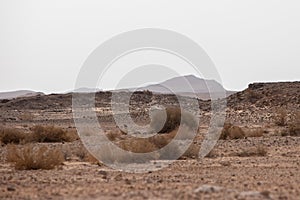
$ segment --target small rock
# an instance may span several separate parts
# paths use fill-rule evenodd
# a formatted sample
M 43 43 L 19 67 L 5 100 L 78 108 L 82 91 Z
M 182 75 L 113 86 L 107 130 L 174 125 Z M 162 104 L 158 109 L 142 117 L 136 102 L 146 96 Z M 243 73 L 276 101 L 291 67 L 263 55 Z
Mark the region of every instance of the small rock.
M 115 178 L 114 176 L 114 180 L 117 181 L 121 181 L 123 179 L 122 174 L 118 174 Z
M 11 191 L 12 192 L 17 190 L 12 186 L 8 186 L 7 189 L 7 191 Z
M 98 172 L 100 175 L 106 176 L 109 174 L 105 171 L 101 170 Z
M 126 178 L 125 180 L 125 184 L 130 185 L 131 183 L 131 181 L 130 180 Z
M 262 196 L 267 197 L 265 198 L 270 198 L 270 191 L 265 190 L 265 191 L 260 192 Z
M 220 161 L 220 164 L 223 166 L 230 166 L 232 164 L 228 161 Z

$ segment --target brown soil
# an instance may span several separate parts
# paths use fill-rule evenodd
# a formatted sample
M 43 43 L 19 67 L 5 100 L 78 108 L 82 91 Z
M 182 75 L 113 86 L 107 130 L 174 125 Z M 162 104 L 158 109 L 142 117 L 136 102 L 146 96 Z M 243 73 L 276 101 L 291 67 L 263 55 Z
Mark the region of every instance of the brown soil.
M 66 161 L 52 170 L 16 170 L 11 163 L 8 163 L 6 158 L 8 146 L 3 144 L 0 148 L 0 199 L 298 199 L 300 195 L 300 137 L 281 134 L 287 132 L 290 125 L 299 125 L 299 120 L 295 120 L 296 113 L 300 111 L 300 82 L 292 82 L 288 83 L 260 83 L 250 85 L 247 90 L 234 94 L 227 98 L 228 107 L 226 121 L 242 128 L 247 136 L 247 131 L 252 132 L 258 129 L 264 131 L 255 137 L 247 137 L 239 139 L 233 139 L 219 140 L 212 152 L 206 158 L 200 159 L 187 158 L 176 161 L 164 169 L 140 174 L 127 173 L 114 170 L 89 158 L 80 140 L 58 143 L 34 143 L 33 145 L 41 146 L 45 145 L 50 148 L 58 149 L 64 154 Z M 1 100 L 0 105 L 0 126 L 7 128 L 16 128 L 28 134 L 31 132 L 31 128 L 37 125 L 54 125 L 62 128 L 67 131 L 74 131 L 75 127 L 73 122 L 71 106 L 72 100 L 72 94 L 53 94 L 7 100 Z M 147 92 L 138 92 L 132 98 L 131 115 L 137 121 L 143 123 L 150 122 L 147 111 L 150 106 L 155 104 L 172 105 L 177 103 L 176 97 L 172 95 L 160 95 Z M 108 92 L 101 92 L 96 95 L 97 114 L 106 131 L 117 131 L 118 129 L 113 121 L 109 107 L 109 102 L 112 95 Z M 199 105 L 202 111 L 201 116 L 201 124 L 198 135 L 199 140 L 194 141 L 197 145 L 201 145 L 200 138 L 207 132 L 209 119 L 210 101 L 199 100 Z M 279 115 L 278 110 L 283 108 L 286 112 L 286 125 L 282 126 L 275 125 L 276 119 Z M 156 164 L 159 165 L 165 161 L 158 160 Z M 143 164 L 133 164 L 139 167 Z M 20 144 L 20 148 L 24 145 Z

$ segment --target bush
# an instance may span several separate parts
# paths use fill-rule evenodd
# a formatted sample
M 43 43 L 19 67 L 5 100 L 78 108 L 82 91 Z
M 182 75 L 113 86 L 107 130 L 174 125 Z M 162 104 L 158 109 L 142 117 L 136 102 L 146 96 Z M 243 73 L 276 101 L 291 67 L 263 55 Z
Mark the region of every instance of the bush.
M 121 148 L 128 151 L 127 152 L 121 151 L 114 146 L 113 144 L 109 143 L 103 144 L 101 145 L 102 149 L 98 154 L 101 160 L 102 161 L 106 163 L 145 163 L 146 161 L 153 160 L 157 159 L 160 156 L 155 153 L 153 153 L 149 155 L 141 154 L 137 153 L 137 154 L 133 153 L 133 151 L 138 152 L 147 152 L 151 150 L 153 150 L 152 149 L 151 145 L 147 144 L 151 147 L 141 147 L 141 145 L 139 145 L 140 149 L 138 147 L 132 148 L 130 147 L 129 143 L 123 143 L 125 142 L 120 140 L 121 144 L 119 144 L 120 148 Z
M 19 119 L 22 121 L 33 121 L 34 117 L 34 115 L 28 112 L 25 112 L 19 115 Z
M 164 135 L 155 135 L 151 137 L 147 138 L 147 140 L 156 146 L 156 149 L 160 149 L 167 145 L 173 138 L 175 136 L 170 134 L 166 134 Z
M 245 132 L 245 136 L 248 137 L 262 137 L 264 133 L 264 130 L 261 128 L 257 128 L 253 130 L 248 130 L 243 132 Z
M 121 148 L 127 151 L 129 151 L 135 153 L 148 153 L 157 150 L 157 149 L 156 145 L 155 145 L 148 140 L 150 139 L 144 138 L 131 138 L 131 139 L 120 141 L 118 144 Z
M 117 139 L 123 134 L 121 130 L 119 131 L 108 131 L 106 134 L 106 135 L 110 141 L 115 141 Z
M 225 123 L 221 133 L 220 139 L 226 140 L 227 139 L 240 139 L 245 138 L 245 133 L 240 127 L 232 125 L 231 123 Z
M 292 117 L 291 120 L 286 129 L 281 132 L 281 135 L 284 136 L 300 136 L 300 113 L 299 111 L 297 112 L 292 113 Z
M 286 126 L 287 124 L 287 114 L 286 110 L 282 109 L 280 109 L 277 114 L 275 121 L 275 124 L 278 126 Z
M 169 145 L 164 147 L 161 151 L 159 157 L 159 159 L 164 160 L 168 160 L 173 159 L 180 156 L 180 150 L 178 146 L 178 144 L 174 143 L 170 144 Z
M 237 156 L 242 157 L 258 156 L 265 156 L 267 155 L 267 151 L 266 147 L 262 146 L 263 145 L 260 145 L 246 149 L 244 149 L 240 152 L 236 154 Z
M 163 110 L 158 110 L 154 112 L 152 120 L 150 124 L 150 126 L 155 132 L 162 133 L 168 133 L 180 126 L 181 122 L 191 129 L 196 129 L 198 126 L 197 120 L 195 119 L 194 115 L 190 113 L 185 111 L 181 113 L 181 109 L 178 107 L 167 107 L 165 111 Z M 165 121 L 164 125 L 162 123 Z
M 195 159 L 199 157 L 200 146 L 193 142 L 182 156 L 183 157 L 185 157 Z
M 86 149 L 83 145 L 82 148 L 77 149 L 76 154 L 75 152 L 76 156 L 81 160 L 79 161 L 88 162 L 93 164 L 97 164 L 100 165 L 100 164 L 97 158 L 96 158 L 87 150 Z
M 45 146 L 40 147 L 36 146 L 35 148 L 32 144 L 27 144 L 22 148 L 18 147 L 18 149 L 16 145 L 9 145 L 8 148 L 7 161 L 10 162 L 14 163 L 16 169 L 19 170 L 34 170 L 43 169 L 47 170 L 52 169 L 59 165 L 64 161 L 64 157 L 62 152 L 58 150 L 54 150 L 50 149 Z
M 289 125 L 288 131 L 290 136 L 300 136 L 300 124 L 293 124 Z
M 1 128 L 0 131 L 0 139 L 3 144 L 8 144 L 12 143 L 17 144 L 25 142 L 26 136 L 26 134 L 17 129 L 7 128 Z
M 64 142 L 71 142 L 77 139 L 78 139 L 77 133 L 75 131 L 73 132 L 68 132 L 60 128 L 52 126 L 39 126 L 39 125 L 32 128 L 32 135 L 33 141 L 38 142 L 45 143 Z

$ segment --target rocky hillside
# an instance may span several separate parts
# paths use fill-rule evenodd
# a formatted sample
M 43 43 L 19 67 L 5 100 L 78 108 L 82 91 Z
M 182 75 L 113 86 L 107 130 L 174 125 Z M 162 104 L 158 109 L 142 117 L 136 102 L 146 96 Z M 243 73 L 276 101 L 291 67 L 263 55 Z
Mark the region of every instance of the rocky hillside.
M 300 82 L 281 82 L 279 83 L 258 83 L 250 84 L 246 90 L 233 94 L 227 98 L 227 115 L 228 121 L 239 123 L 268 123 L 273 122 L 278 113 L 279 109 L 284 109 L 289 113 L 300 111 Z M 25 113 L 29 113 L 31 117 L 37 120 L 52 119 L 56 121 L 64 119 L 72 120 L 72 93 L 67 94 L 61 94 L 41 95 L 30 97 L 22 97 L 14 99 L 6 99 L 0 100 L 0 121 L 19 121 Z M 130 111 L 133 112 L 133 116 L 137 116 L 140 114 L 146 114 L 151 105 L 176 105 L 178 102 L 175 95 L 161 94 L 154 94 L 148 91 L 140 91 L 133 94 L 131 98 L 131 104 Z M 111 120 L 111 111 L 110 107 L 112 92 L 96 92 L 96 104 L 98 115 L 103 117 L 108 116 Z M 198 100 L 202 115 L 206 116 L 210 109 L 210 100 Z M 119 92 L 119 95 L 122 96 L 124 92 Z M 181 97 L 184 99 L 190 97 Z

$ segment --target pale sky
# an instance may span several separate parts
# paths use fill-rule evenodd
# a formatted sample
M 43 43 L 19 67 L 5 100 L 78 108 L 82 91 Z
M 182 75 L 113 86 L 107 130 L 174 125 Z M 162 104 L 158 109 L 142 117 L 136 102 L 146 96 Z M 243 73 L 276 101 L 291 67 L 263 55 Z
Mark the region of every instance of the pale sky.
M 79 71 L 82 65 L 92 51 L 103 42 L 115 35 L 128 31 L 141 28 L 158 28 L 172 30 L 187 36 L 199 44 L 206 52 L 214 62 L 222 80 L 224 87 L 229 90 L 244 90 L 249 83 L 255 82 L 300 80 L 300 2 L 296 0 L 214 0 L 207 1 L 195 0 L 184 1 L 180 0 L 109 0 L 105 1 L 97 0 L 53 0 L 49 1 L 37 0 L 0 0 L 0 91 L 7 91 L 23 89 L 28 89 L 45 92 L 65 92 L 73 89 Z M 193 72 L 181 69 L 180 74 L 188 74 Z

